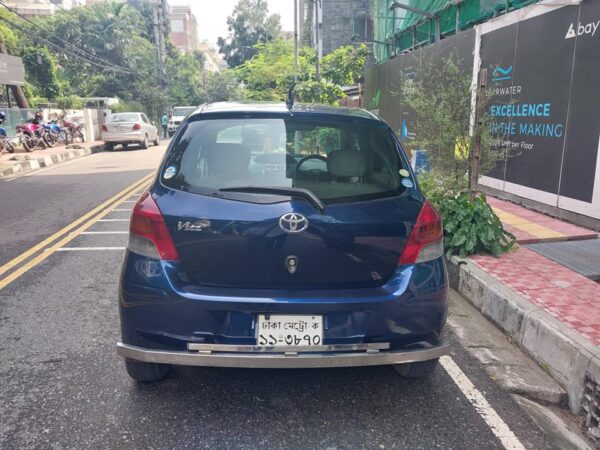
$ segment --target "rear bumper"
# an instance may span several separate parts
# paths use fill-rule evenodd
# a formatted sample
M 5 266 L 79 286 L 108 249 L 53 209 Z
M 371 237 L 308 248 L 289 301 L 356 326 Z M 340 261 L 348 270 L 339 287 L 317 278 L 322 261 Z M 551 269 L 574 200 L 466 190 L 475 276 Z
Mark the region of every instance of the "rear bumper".
M 419 362 L 436 359 L 449 353 L 449 347 L 445 345 L 414 350 L 392 351 L 371 350 L 357 351 L 333 351 L 316 353 L 274 352 L 265 352 L 185 351 L 150 350 L 118 342 L 117 351 L 121 356 L 142 362 L 153 363 L 195 366 L 247 368 L 277 369 L 306 368 L 328 368 L 385 365 Z
M 102 139 L 106 142 L 112 143 L 133 142 L 140 142 L 144 140 L 145 134 L 142 130 L 141 132 L 117 133 L 110 133 L 106 132 L 102 133 Z
M 210 288 L 189 285 L 179 263 L 149 259 L 127 251 L 120 285 L 119 308 L 123 343 L 151 351 L 159 350 L 187 355 L 191 345 L 257 345 L 256 314 L 303 314 L 323 316 L 323 343 L 327 345 L 388 344 L 390 351 L 405 351 L 439 346 L 447 315 L 447 275 L 443 259 L 417 265 L 400 267 L 385 285 L 376 288 L 309 291 Z

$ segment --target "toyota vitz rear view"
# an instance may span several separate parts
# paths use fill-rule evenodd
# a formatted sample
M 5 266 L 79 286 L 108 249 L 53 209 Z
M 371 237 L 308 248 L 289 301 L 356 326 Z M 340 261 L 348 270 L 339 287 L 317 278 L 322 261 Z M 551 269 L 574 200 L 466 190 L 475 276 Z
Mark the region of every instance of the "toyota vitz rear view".
M 118 351 L 125 358 L 127 371 L 135 380 L 148 381 L 163 379 L 172 364 L 248 368 L 309 368 L 378 365 L 392 365 L 404 376 L 417 377 L 429 374 L 448 349 L 441 340 L 447 314 L 447 276 L 443 253 L 441 217 L 422 196 L 401 146 L 388 125 L 366 111 L 314 106 L 296 106 L 289 111 L 284 105 L 213 104 L 202 108 L 186 118 L 173 140 L 151 188 L 136 204 L 131 218 L 129 243 L 122 271 L 119 302 L 122 330 Z

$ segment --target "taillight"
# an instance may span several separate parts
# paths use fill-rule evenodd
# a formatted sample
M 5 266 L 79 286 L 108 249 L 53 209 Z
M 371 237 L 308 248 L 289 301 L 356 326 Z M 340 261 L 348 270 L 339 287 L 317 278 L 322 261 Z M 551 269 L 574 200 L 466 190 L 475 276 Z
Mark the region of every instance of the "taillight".
M 430 203 L 426 201 L 423 205 L 411 234 L 402 254 L 399 259 L 399 264 L 411 264 L 423 262 L 438 258 L 443 255 L 443 230 L 442 219 L 440 215 Z
M 140 130 L 141 128 L 141 124 L 139 123 L 135 123 L 133 126 L 133 130 Z
M 108 132 L 108 127 L 107 129 L 106 125 L 102 125 L 102 131 L 107 132 Z
M 166 260 L 180 260 L 179 255 L 172 240 L 163 217 L 156 203 L 151 196 L 149 192 L 145 192 L 134 206 L 130 223 L 130 233 L 128 247 L 130 251 L 149 257 Z

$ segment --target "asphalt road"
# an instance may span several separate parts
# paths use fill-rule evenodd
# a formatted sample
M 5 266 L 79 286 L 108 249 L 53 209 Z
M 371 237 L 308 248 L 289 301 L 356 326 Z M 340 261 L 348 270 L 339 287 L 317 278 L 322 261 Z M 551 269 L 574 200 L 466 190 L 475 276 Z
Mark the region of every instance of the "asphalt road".
M 318 449 L 391 448 L 430 449 L 500 449 L 519 444 L 528 449 L 554 448 L 508 394 L 501 391 L 450 334 L 451 358 L 473 386 L 440 367 L 430 379 L 404 380 L 388 367 L 316 370 L 245 370 L 177 367 L 163 383 L 137 384 L 129 379 L 114 347 L 119 337 L 117 306 L 117 281 L 127 234 L 96 234 L 97 232 L 126 232 L 128 215 L 138 189 L 98 221 L 76 236 L 0 289 L 0 449 L 45 448 L 314 448 Z M 45 172 L 11 181 L 0 181 L 1 265 L 151 172 L 161 158 L 161 148 L 143 151 L 115 152 L 93 155 Z M 481 396 L 489 405 L 473 404 L 464 393 L 468 391 L 471 399 Z M 498 436 L 504 426 L 510 439 L 502 441 Z

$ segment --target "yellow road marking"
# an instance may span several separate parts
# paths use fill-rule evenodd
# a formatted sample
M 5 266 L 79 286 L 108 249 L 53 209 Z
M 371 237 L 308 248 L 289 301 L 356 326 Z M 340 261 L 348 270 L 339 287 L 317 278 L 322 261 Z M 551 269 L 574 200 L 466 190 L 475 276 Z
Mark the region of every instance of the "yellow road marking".
M 142 184 L 150 179 L 155 173 L 151 173 L 118 193 L 92 210 L 82 216 L 55 233 L 0 267 L 0 275 L 15 267 L 29 257 L 54 241 L 77 226 L 114 202 L 121 197 L 124 192 L 136 191 Z
M 47 248 L 41 253 L 14 271 L 4 278 L 0 280 L 0 289 L 2 289 L 28 271 L 43 261 L 59 249 L 96 223 L 99 220 L 112 212 L 112 208 L 109 207 L 87 222 L 82 225 L 74 231 L 72 231 L 60 240 L 51 246 Z M 139 188 L 139 183 L 136 183 L 135 187 L 129 190 L 115 201 L 113 207 L 120 203 L 123 200 L 130 197 L 133 190 Z M 146 176 L 144 179 L 148 184 L 144 186 L 144 190 L 149 184 Z
M 545 239 L 552 238 L 563 238 L 567 236 L 564 234 L 523 218 L 519 216 L 502 210 L 497 208 L 493 208 L 496 213 L 503 223 L 513 226 L 513 227 L 539 238 Z
M 115 207 L 116 203 L 124 200 L 130 197 L 132 192 L 136 191 L 153 177 L 155 173 L 151 173 L 118 193 L 92 210 L 82 216 L 55 233 L 0 267 L 0 275 L 15 267 L 28 258 L 44 248 L 64 235 L 99 212 L 106 208 Z M 0 288 L 9 283 L 1 284 L 5 280 L 0 280 Z

